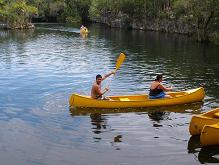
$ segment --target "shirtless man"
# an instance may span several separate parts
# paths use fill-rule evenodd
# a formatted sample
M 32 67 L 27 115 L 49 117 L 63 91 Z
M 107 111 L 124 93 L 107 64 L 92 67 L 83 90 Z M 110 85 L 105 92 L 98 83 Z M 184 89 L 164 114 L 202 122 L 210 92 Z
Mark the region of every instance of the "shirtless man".
M 101 99 L 104 94 L 110 89 L 106 88 L 105 87 L 104 91 L 101 91 L 101 82 L 111 75 L 116 73 L 114 72 L 116 71 L 113 71 L 107 74 L 103 77 L 99 74 L 96 76 L 96 81 L 93 83 L 91 91 L 91 98 L 96 99 Z

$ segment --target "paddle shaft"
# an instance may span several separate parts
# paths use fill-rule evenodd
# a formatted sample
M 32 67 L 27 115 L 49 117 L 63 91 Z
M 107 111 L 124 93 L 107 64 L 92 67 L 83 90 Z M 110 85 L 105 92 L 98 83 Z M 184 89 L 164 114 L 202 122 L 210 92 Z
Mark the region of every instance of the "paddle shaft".
M 108 90 L 111 83 L 113 78 L 114 78 L 117 71 L 119 69 L 123 62 L 125 58 L 125 54 L 124 53 L 120 53 L 120 56 L 117 58 L 116 67 L 114 71 L 115 72 L 112 78 L 109 82 L 107 86 L 106 87 Z M 107 91 L 104 92 L 104 93 L 105 94 Z

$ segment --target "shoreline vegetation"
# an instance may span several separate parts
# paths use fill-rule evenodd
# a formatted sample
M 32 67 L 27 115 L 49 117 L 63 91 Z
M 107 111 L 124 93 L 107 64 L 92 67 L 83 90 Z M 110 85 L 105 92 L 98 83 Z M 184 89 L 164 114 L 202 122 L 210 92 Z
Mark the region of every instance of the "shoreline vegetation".
M 27 29 L 34 28 L 33 22 L 50 22 L 81 23 L 86 24 L 86 22 L 91 22 L 100 23 L 112 28 L 136 29 L 158 31 L 170 33 L 177 33 L 192 36 L 197 42 L 212 42 L 219 45 L 219 0 L 143 0 L 117 0 L 113 1 L 107 0 L 0 0 L 0 21 L 5 24 L 5 29 Z

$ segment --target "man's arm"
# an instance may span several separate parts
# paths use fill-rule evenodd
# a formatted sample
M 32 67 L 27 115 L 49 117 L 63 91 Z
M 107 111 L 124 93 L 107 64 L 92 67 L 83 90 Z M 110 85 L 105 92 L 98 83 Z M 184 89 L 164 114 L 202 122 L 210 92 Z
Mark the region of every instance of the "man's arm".
M 111 71 L 111 72 L 105 75 L 104 76 L 102 79 L 102 81 L 109 77 L 110 75 L 115 74 L 115 71 Z

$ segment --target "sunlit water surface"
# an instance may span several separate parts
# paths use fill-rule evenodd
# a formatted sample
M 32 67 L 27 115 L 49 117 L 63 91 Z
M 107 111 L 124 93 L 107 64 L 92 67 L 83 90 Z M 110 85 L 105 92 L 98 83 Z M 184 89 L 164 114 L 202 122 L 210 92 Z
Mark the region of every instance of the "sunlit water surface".
M 219 163 L 219 148 L 201 148 L 199 138 L 190 138 L 188 127 L 192 115 L 207 111 L 219 106 L 219 47 L 212 45 L 202 45 L 185 36 L 152 32 L 136 31 L 127 31 L 116 29 L 109 29 L 95 25 L 89 27 L 91 33 L 86 37 L 80 36 L 78 28 L 55 24 L 43 25 L 38 24 L 35 30 L 21 31 L 0 31 L 0 126 L 0 158 L 1 164 L 14 165 L 80 165 L 91 164 L 100 165 L 107 164 L 132 165 L 153 164 L 172 165 L 197 164 L 214 162 Z M 175 90 L 184 90 L 204 86 L 207 95 L 203 103 L 182 106 L 142 109 L 109 110 L 95 111 L 91 113 L 70 111 L 68 105 L 69 96 L 73 93 L 88 94 L 97 73 L 104 74 L 114 69 L 117 58 L 121 51 L 128 56 L 110 85 L 110 91 L 107 95 L 138 94 L 148 93 L 149 85 L 157 73 L 164 73 L 165 77 L 164 84 L 173 85 Z M 103 85 L 111 81 L 109 77 Z

